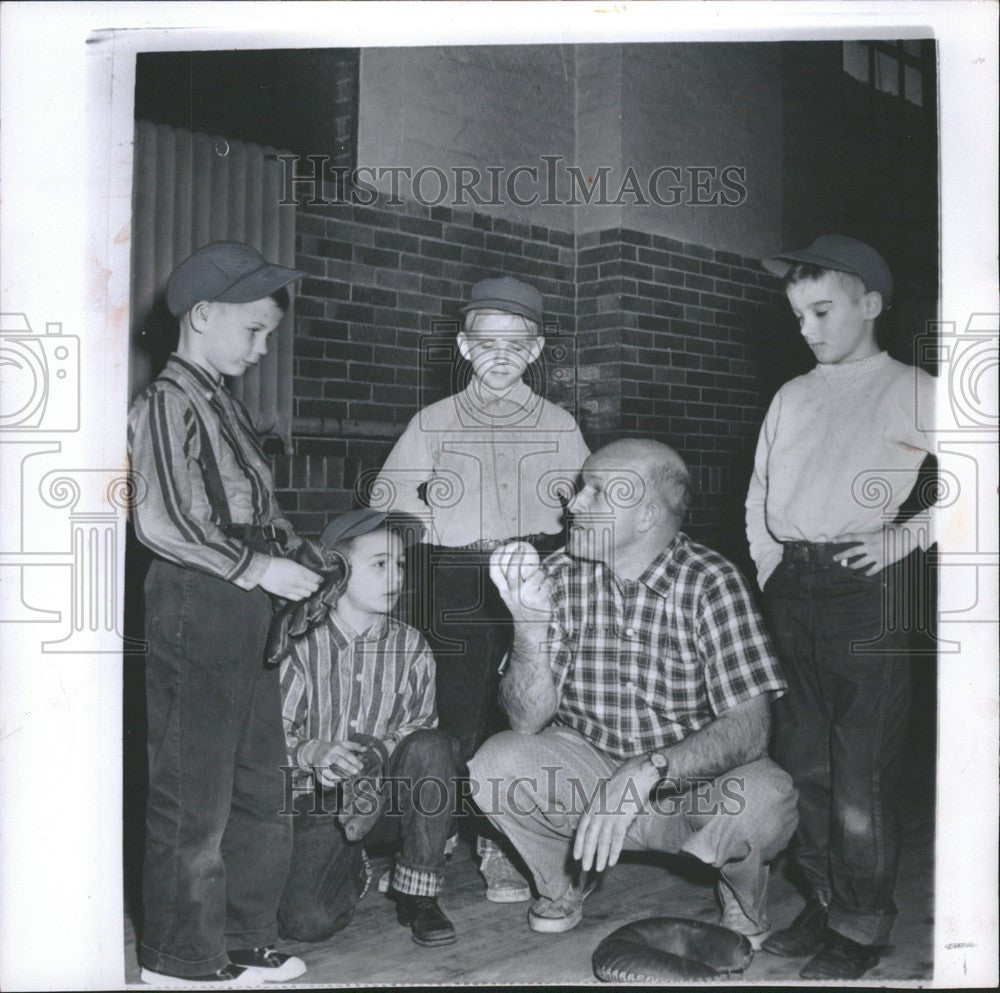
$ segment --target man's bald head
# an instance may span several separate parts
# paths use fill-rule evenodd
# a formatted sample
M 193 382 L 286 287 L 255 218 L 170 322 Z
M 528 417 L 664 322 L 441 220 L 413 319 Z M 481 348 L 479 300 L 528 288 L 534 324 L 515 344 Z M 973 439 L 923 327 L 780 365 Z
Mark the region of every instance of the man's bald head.
M 587 461 L 587 466 L 598 465 L 627 472 L 633 472 L 641 479 L 646 495 L 660 505 L 678 528 L 683 523 L 691 502 L 691 485 L 689 472 L 683 460 L 674 449 L 657 441 L 646 439 L 623 439 L 611 443 L 593 453 Z

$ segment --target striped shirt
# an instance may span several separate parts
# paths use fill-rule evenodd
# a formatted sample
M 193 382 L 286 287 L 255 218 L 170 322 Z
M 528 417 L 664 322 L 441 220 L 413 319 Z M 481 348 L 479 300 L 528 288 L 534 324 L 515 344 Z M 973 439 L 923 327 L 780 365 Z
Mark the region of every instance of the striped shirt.
M 426 542 L 456 548 L 476 541 L 561 531 L 564 511 L 560 495 L 568 499 L 584 461 L 590 452 L 571 413 L 537 395 L 522 381 L 502 395 L 494 393 L 474 378 L 467 388 L 425 408 L 414 416 L 390 453 L 370 493 L 370 505 L 377 509 L 414 513 L 428 524 Z
M 213 379 L 206 371 L 175 353 L 169 358 L 163 373 L 134 400 L 128 416 L 128 445 L 131 470 L 140 494 L 131 510 L 132 521 L 139 539 L 157 554 L 170 561 L 210 573 L 248 590 L 257 585 L 270 558 L 223 534 L 219 527 L 230 523 L 259 525 L 278 524 L 292 531 L 277 505 L 270 468 L 258 443 L 250 416 L 219 380 Z
M 619 760 L 641 755 L 679 742 L 735 706 L 764 693 L 779 697 L 786 687 L 779 665 L 742 575 L 727 559 L 679 533 L 636 581 L 623 580 L 603 563 L 577 560 L 560 551 L 546 559 L 545 566 L 552 577 L 554 615 L 550 630 L 551 664 L 561 698 L 554 722 L 576 729 L 598 747 Z
M 309 765 L 298 760 L 298 752 L 308 742 L 334 742 L 347 739 L 353 733 L 367 734 L 382 740 L 390 754 L 401 740 L 418 729 L 437 727 L 434 681 L 436 664 L 422 635 L 410 626 L 386 616 L 362 634 L 352 631 L 330 611 L 325 622 L 292 643 L 292 651 L 281 664 L 281 684 L 284 727 L 290 764 L 304 772 L 312 772 Z

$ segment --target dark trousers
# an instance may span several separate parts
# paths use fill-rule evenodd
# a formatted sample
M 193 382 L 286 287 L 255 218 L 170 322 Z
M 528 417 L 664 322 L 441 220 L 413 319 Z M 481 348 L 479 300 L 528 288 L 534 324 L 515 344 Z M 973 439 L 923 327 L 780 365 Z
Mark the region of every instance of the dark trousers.
M 436 692 L 439 726 L 453 736 L 459 744 L 459 760 L 464 766 L 486 738 L 509 726 L 496 698 L 500 680 L 498 669 L 513 640 L 513 620 L 489 575 L 490 552 L 418 544 L 410 551 L 408 586 L 412 595 L 406 620 L 425 634 L 436 661 Z M 535 545 L 542 557 L 562 544 L 562 535 L 535 537 Z
M 775 705 L 774 751 L 776 759 L 790 774 L 799 793 L 798 864 L 812 889 L 830 905 L 830 928 L 862 944 L 883 944 L 887 939 L 897 912 L 893 900 L 900 845 L 896 803 L 910 699 L 910 666 L 908 633 L 893 629 L 891 606 L 901 587 L 902 570 L 913 566 L 913 556 L 868 578 L 840 565 L 790 561 L 787 555 L 765 585 L 765 605 L 771 634 L 784 667 L 789 690 Z
M 260 588 L 246 592 L 233 584 L 156 559 L 145 581 L 147 654 L 146 665 L 149 779 L 143 888 L 145 923 L 139 958 L 146 968 L 179 976 L 194 976 L 218 970 L 228 963 L 227 949 L 261 946 L 276 940 L 276 910 L 288 869 L 291 845 L 291 819 L 280 814 L 283 800 L 282 766 L 286 763 L 277 670 L 263 668 L 263 652 L 272 613 L 270 598 Z
M 324 941 L 349 923 L 366 884 L 361 842 L 349 843 L 338 822 L 336 792 L 323 790 L 298 795 L 294 803 L 294 848 L 291 868 L 278 913 L 280 933 L 284 938 L 312 942 Z M 449 835 L 455 800 L 455 742 L 440 730 L 425 729 L 407 736 L 388 758 L 385 775 L 395 781 L 382 816 L 363 841 L 367 843 L 401 842 L 396 866 L 443 876 L 445 844 Z

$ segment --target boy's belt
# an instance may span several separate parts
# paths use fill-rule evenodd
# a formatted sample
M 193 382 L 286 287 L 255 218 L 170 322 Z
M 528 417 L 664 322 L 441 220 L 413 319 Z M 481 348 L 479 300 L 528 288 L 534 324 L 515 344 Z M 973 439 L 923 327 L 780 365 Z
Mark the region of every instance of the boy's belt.
M 549 544 L 555 539 L 559 539 L 561 544 L 561 535 L 556 534 L 539 533 L 520 537 L 509 537 L 497 539 L 483 539 L 461 546 L 456 546 L 449 550 L 491 552 L 504 545 L 515 542 L 525 542 L 535 545 L 544 545 Z
M 822 566 L 830 566 L 835 564 L 834 556 L 840 554 L 846 549 L 856 547 L 857 543 L 848 542 L 815 543 L 803 541 L 793 541 L 783 543 L 783 560 Z

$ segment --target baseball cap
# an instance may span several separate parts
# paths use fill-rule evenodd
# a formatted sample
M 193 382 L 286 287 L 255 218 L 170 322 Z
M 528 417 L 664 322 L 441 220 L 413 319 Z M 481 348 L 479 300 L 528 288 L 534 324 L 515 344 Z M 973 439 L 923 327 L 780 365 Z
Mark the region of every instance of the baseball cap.
M 502 277 L 482 280 L 473 285 L 469 303 L 459 309 L 462 314 L 476 309 L 494 309 L 521 315 L 541 325 L 543 317 L 543 303 L 541 293 L 532 286 L 511 277 Z
M 167 281 L 166 298 L 168 308 L 174 316 L 180 317 L 200 301 L 235 303 L 245 303 L 261 299 L 291 282 L 309 274 L 302 271 L 271 263 L 257 250 L 243 243 L 227 241 L 219 241 L 202 246 L 176 267 Z
M 873 248 L 864 242 L 838 234 L 825 234 L 818 237 L 804 250 L 786 252 L 762 260 L 762 265 L 768 270 L 781 278 L 785 277 L 795 263 L 813 264 L 824 268 L 851 273 L 861 278 L 867 291 L 878 291 L 882 297 L 883 309 L 891 306 L 893 290 L 893 277 L 885 259 Z
M 423 524 L 416 516 L 401 512 L 383 512 L 368 508 L 360 508 L 339 515 L 328 523 L 321 535 L 320 542 L 327 549 L 334 547 L 337 543 L 369 533 L 385 525 L 402 536 L 405 544 L 411 544 L 419 540 L 423 536 L 425 529 Z

